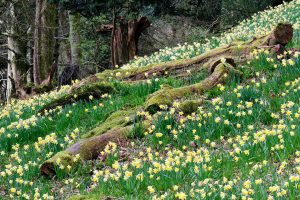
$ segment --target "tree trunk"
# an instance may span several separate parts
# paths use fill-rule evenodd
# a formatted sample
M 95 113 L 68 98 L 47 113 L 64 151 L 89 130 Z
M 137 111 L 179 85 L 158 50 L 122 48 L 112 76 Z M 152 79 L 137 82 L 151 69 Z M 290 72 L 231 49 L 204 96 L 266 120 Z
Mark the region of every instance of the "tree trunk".
M 137 50 L 138 42 L 139 38 L 141 34 L 146 28 L 150 26 L 150 24 L 149 20 L 145 17 L 141 17 L 139 20 L 135 20 L 125 21 L 124 19 L 120 19 L 118 28 L 116 28 L 116 24 L 115 20 L 113 21 L 112 36 L 112 47 L 111 51 L 112 55 L 112 66 L 117 66 L 115 65 L 121 66 L 127 63 L 134 58 L 137 53 L 138 49 Z
M 59 167 L 57 163 L 58 158 L 61 162 L 61 165 L 65 166 L 69 165 L 72 166 L 75 164 L 73 160 L 76 155 L 79 155 L 80 160 L 89 160 L 94 159 L 98 156 L 101 151 L 103 151 L 106 146 L 110 142 L 118 142 L 118 141 L 126 138 L 133 126 L 129 126 L 127 127 L 113 129 L 102 135 L 97 136 L 80 141 L 76 143 L 64 151 L 58 153 L 48 160 L 43 163 L 40 168 L 42 175 L 52 177 L 56 175 L 55 168 Z
M 113 9 L 113 23 L 111 37 L 111 55 L 112 69 L 114 69 L 116 65 L 115 60 L 115 50 L 114 46 L 115 42 L 114 38 L 115 38 L 116 22 L 115 10 L 115 6 Z
M 130 60 L 134 59 L 135 56 L 137 52 L 137 41 L 135 37 L 136 36 L 137 26 L 137 20 L 132 20 L 128 22 L 128 59 Z
M 70 12 L 68 13 L 69 17 L 69 38 L 71 50 L 71 59 L 72 65 L 76 65 L 80 66 L 80 47 L 79 49 L 80 42 L 80 38 L 77 30 L 76 29 L 76 23 L 78 22 L 79 18 L 78 14 L 74 14 Z
M 61 27 L 61 19 L 60 21 L 61 8 L 59 4 L 58 7 L 56 9 L 52 10 L 54 12 L 50 13 L 54 15 L 54 24 L 52 25 L 54 28 L 53 39 L 51 35 L 51 37 L 54 42 L 52 51 L 50 52 L 48 52 L 48 54 L 51 59 L 52 60 L 48 60 L 47 67 L 46 75 L 47 75 L 46 79 L 40 84 L 43 85 L 47 85 L 51 84 L 52 81 L 54 76 L 58 69 L 59 54 L 60 42 L 59 36 Z
M 21 73 L 19 69 L 18 71 L 17 64 L 17 56 L 20 52 L 18 45 L 18 43 L 15 39 L 14 37 L 15 33 L 15 25 L 16 21 L 14 9 L 14 5 L 12 4 L 11 3 L 10 8 L 11 24 L 9 32 L 9 35 L 7 39 L 8 49 L 8 61 L 9 59 L 7 74 L 7 98 L 9 102 L 11 97 L 13 90 L 18 91 L 21 89 Z
M 30 67 L 26 73 L 26 82 L 27 84 L 31 84 L 32 82 L 32 60 L 33 56 L 32 47 L 32 42 L 30 39 L 27 43 L 26 56 L 27 63 L 28 63 Z M 31 25 L 27 32 L 27 35 L 32 35 L 32 27 Z
M 56 12 L 56 23 L 57 27 L 55 31 L 55 40 L 53 56 L 53 65 L 54 65 L 49 76 L 50 82 L 51 82 L 54 75 L 58 68 L 59 56 L 60 41 L 59 38 L 61 28 L 61 24 L 60 17 L 61 9 L 60 5 L 59 5 Z
M 40 36 L 41 17 L 40 13 L 41 13 L 42 4 L 42 0 L 36 0 L 36 4 L 35 19 L 35 23 L 34 40 L 34 44 L 33 63 L 33 72 L 34 84 L 36 85 L 40 85 L 41 81 L 40 68 L 40 51 L 39 53 L 40 48 L 40 44 L 39 40 Z
M 128 24 L 123 20 L 122 19 L 119 23 L 119 28 L 115 30 L 114 41 L 114 45 L 113 43 L 114 49 L 114 54 L 115 52 L 114 59 L 115 59 L 114 62 L 116 65 L 121 66 L 129 61 L 128 46 Z
M 8 62 L 7 71 L 7 82 L 6 97 L 7 103 L 11 103 L 10 102 L 12 91 L 13 87 L 12 89 L 13 84 L 10 78 L 11 76 L 12 78 L 11 62 Z M 10 61 L 12 57 L 12 56 L 9 50 L 8 51 L 8 60 Z M 8 47 L 10 42 L 9 39 L 8 37 L 8 39 Z
M 56 31 L 58 26 L 56 18 L 57 18 L 57 9 L 55 5 L 47 3 L 47 0 L 42 0 L 42 4 L 40 16 L 41 17 L 40 38 L 39 36 L 40 46 L 40 65 L 39 63 L 40 71 L 40 75 L 41 81 L 42 81 L 48 78 L 51 71 L 54 58 L 55 44 L 55 39 L 54 39 Z

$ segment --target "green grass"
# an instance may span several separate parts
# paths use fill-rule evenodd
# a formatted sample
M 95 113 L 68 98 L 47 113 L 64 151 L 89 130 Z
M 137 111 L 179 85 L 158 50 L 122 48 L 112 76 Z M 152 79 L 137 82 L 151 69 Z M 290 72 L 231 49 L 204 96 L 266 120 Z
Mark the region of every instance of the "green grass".
M 36 116 L 35 125 L 30 124 L 27 129 L 23 125 L 17 128 L 19 120 L 13 112 L 11 116 L 1 121 L 1 127 L 7 127 L 15 123 L 12 129 L 6 129 L 5 133 L 0 135 L 1 142 L 0 147 L 0 151 L 4 154 L 1 158 L 3 165 L 0 166 L 0 172 L 6 168 L 5 165 L 12 164 L 16 164 L 22 166 L 31 162 L 36 162 L 36 165 L 28 167 L 31 168 L 22 175 L 23 180 L 29 180 L 33 182 L 34 186 L 42 189 L 41 193 L 51 193 L 51 188 L 55 188 L 56 182 L 50 181 L 41 176 L 36 177 L 36 174 L 39 174 L 39 166 L 45 159 L 45 154 L 51 156 L 67 147 L 70 144 L 80 138 L 80 135 L 97 126 L 98 123 L 105 120 L 112 112 L 119 110 L 125 107 L 134 107 L 143 104 L 148 95 L 159 89 L 161 84 L 168 84 L 174 87 L 186 85 L 200 81 L 206 76 L 206 72 L 201 72 L 198 74 L 181 80 L 177 80 L 171 77 L 158 80 L 153 80 L 149 83 L 127 85 L 123 85 L 115 82 L 115 86 L 119 92 L 103 99 L 98 99 L 88 102 L 81 101 L 72 105 L 68 105 L 63 108 L 57 109 L 44 117 L 37 114 L 43 103 L 38 103 L 33 111 L 31 105 L 22 107 L 22 114 L 20 118 L 26 119 Z M 46 137 L 52 133 L 56 133 L 55 142 L 42 145 L 41 151 L 37 151 L 34 145 L 39 139 Z M 90 163 L 88 167 L 80 169 L 80 174 L 76 172 L 76 176 L 81 178 L 85 176 L 89 173 Z M 17 176 L 6 178 L 1 178 L 0 183 L 7 188 L 11 188 L 9 181 Z M 77 128 L 80 130 L 80 134 L 76 134 L 76 138 L 71 138 L 70 133 Z M 32 194 L 30 185 L 17 187 Z M 86 189 L 86 184 L 81 184 L 80 188 L 82 192 Z M 89 182 L 91 178 L 82 178 L 83 182 Z M 24 151 L 23 147 L 29 144 L 29 148 Z M 67 177 L 62 174 L 59 178 L 61 180 Z M 17 155 L 17 158 L 8 158 L 12 155 Z M 66 140 L 67 135 L 71 141 Z M 62 196 L 57 193 L 55 196 Z M 5 190 L 4 193 L 9 192 Z
M 179 185 L 187 192 L 197 187 L 190 186 L 195 182 L 209 178 L 216 181 L 221 180 L 225 177 L 230 180 L 239 180 L 235 192 L 231 192 L 241 198 L 239 194 L 243 185 L 242 180 L 251 180 L 253 185 L 254 180 L 265 177 L 263 180 L 273 178 L 262 186 L 256 186 L 255 194 L 250 196 L 256 199 L 264 199 L 268 197 L 268 186 L 279 185 L 286 181 L 290 183 L 288 174 L 293 172 L 293 167 L 288 167 L 284 175 L 280 176 L 276 172 L 278 168 L 277 164 L 285 161 L 291 162 L 299 148 L 300 140 L 299 127 L 294 128 L 295 135 L 290 135 L 291 127 L 300 121 L 290 120 L 283 114 L 281 119 L 288 128 L 281 135 L 285 143 L 281 143 L 277 136 L 268 136 L 263 142 L 255 144 L 254 132 L 266 129 L 273 130 L 273 125 L 280 124 L 278 119 L 272 117 L 272 113 L 280 113 L 280 106 L 290 101 L 295 103 L 291 112 L 294 113 L 298 112 L 300 91 L 292 92 L 283 97 L 279 95 L 287 90 L 285 83 L 300 77 L 300 58 L 295 59 L 295 66 L 284 66 L 276 61 L 277 66 L 276 70 L 273 64 L 268 63 L 266 54 L 261 54 L 258 59 L 251 62 L 242 69 L 246 71 L 250 69 L 258 75 L 250 74 L 241 82 L 239 92 L 233 92 L 237 87 L 237 82 L 226 83 L 226 92 L 218 92 L 218 98 L 222 99 L 222 104 L 206 104 L 203 110 L 193 116 L 184 117 L 177 113 L 165 113 L 152 123 L 156 126 L 153 133 L 147 136 L 140 144 L 152 148 L 153 152 L 158 151 L 163 160 L 155 156 L 156 162 L 164 163 L 167 152 L 172 150 L 181 151 L 185 156 L 184 146 L 191 151 L 190 142 L 194 143 L 199 147 L 194 151 L 207 149 L 210 153 L 210 162 L 199 164 L 194 163 L 181 167 L 179 172 L 160 171 L 156 176 L 161 179 L 150 178 L 148 170 L 155 164 L 149 160 L 143 162 L 141 169 L 128 168 L 136 174 L 144 173 L 144 181 L 140 182 L 133 178 L 128 181 L 123 180 L 100 183 L 93 193 L 127 198 L 148 199 L 145 194 L 150 194 L 146 187 L 150 185 L 162 194 L 167 191 L 168 199 L 173 199 L 176 192 L 172 191 L 173 185 Z M 243 141 L 238 139 L 244 135 L 250 138 L 240 148 L 241 153 L 230 155 L 230 152 L 234 152 L 235 146 L 228 141 L 232 140 Z M 291 186 L 287 187 L 282 186 L 283 190 L 288 190 L 282 197 L 291 199 L 298 198 L 297 188 Z M 252 175 L 253 167 L 264 161 L 268 161 L 265 169 Z M 208 199 L 219 199 L 222 191 L 219 187 Z M 193 172 L 195 166 L 202 167 L 200 175 Z M 213 172 L 202 170 L 205 164 L 212 167 Z M 253 106 L 245 110 L 245 102 L 253 102 Z M 256 79 L 255 83 L 244 84 L 251 77 Z M 284 145 L 283 149 L 273 150 L 280 144 Z M 222 117 L 221 123 L 214 122 L 217 117 Z M 233 114 L 246 112 L 245 116 L 237 116 Z M 230 120 L 230 125 L 223 124 L 225 119 Z M 177 118 L 184 118 L 186 122 L 182 123 Z M 158 138 L 155 133 L 162 133 L 163 136 Z M 237 129 L 235 124 L 242 124 L 241 128 Z M 243 151 L 249 151 L 249 155 L 243 155 Z M 266 79 L 265 83 L 260 81 L 262 77 Z M 233 103 L 229 106 L 225 105 L 228 101 Z M 279 106 L 274 106 L 272 102 L 276 102 Z M 171 129 L 177 132 L 175 137 Z M 200 139 L 194 140 L 196 134 Z M 240 108 L 234 107 L 237 105 L 244 106 Z M 242 94 L 237 99 L 237 93 Z M 139 157 L 138 153 L 132 157 Z M 252 114 L 247 114 L 249 109 Z M 253 130 L 248 129 L 253 125 Z M 217 145 L 212 147 L 212 142 Z
M 0 108 L 0 199 L 7 199 L 65 199 L 76 194 L 85 194 L 92 199 L 100 197 L 118 197 L 126 199 L 148 199 L 157 198 L 174 199 L 185 196 L 189 199 L 235 199 L 249 198 L 258 199 L 266 199 L 271 196 L 275 199 L 299 199 L 299 180 L 294 181 L 293 177 L 300 174 L 300 129 L 299 125 L 300 101 L 300 58 L 289 57 L 295 62 L 293 66 L 284 63 L 269 54 L 261 52 L 252 60 L 237 68 L 245 75 L 241 77 L 229 73 L 224 92 L 219 86 L 204 94 L 208 101 L 196 112 L 187 116 L 174 108 L 160 112 L 159 116 L 151 122 L 154 126 L 145 131 L 137 121 L 130 139 L 103 160 L 80 162 L 67 174 L 61 169 L 56 169 L 58 175 L 51 179 L 40 175 L 39 167 L 45 160 L 79 140 L 81 136 L 108 118 L 111 113 L 121 109 L 143 105 L 148 95 L 158 90 L 162 84 L 167 84 L 176 87 L 197 83 L 207 77 L 208 73 L 203 70 L 181 79 L 171 77 L 158 79 L 153 78 L 149 83 L 125 85 L 119 82 L 113 83 L 119 92 L 104 98 L 78 102 L 75 104 L 56 109 L 45 116 L 38 115 L 38 110 L 46 103 L 64 94 L 67 87 L 60 91 L 47 94 L 29 100 L 12 103 L 10 107 Z M 251 20 L 245 22 L 220 38 L 211 39 L 207 47 L 212 48 L 231 41 L 235 38 L 246 39 L 265 28 L 269 29 L 279 20 L 285 17 L 298 26 L 299 4 L 294 1 L 292 3 L 258 15 Z M 174 53 L 176 58 L 192 57 L 205 51 L 205 45 L 196 50 L 197 43 L 191 49 L 186 44 L 166 55 L 167 50 L 139 62 L 135 61 L 131 63 L 141 65 L 170 60 Z M 287 48 L 300 48 L 299 37 L 300 30 L 295 30 L 294 38 Z M 252 33 L 245 37 L 244 33 L 232 35 L 234 31 L 242 29 Z M 276 16 L 282 9 L 287 9 L 282 16 Z M 277 18 L 272 23 L 268 21 L 270 17 Z M 255 183 L 261 179 L 261 184 Z M 118 163 L 120 168 L 115 169 Z

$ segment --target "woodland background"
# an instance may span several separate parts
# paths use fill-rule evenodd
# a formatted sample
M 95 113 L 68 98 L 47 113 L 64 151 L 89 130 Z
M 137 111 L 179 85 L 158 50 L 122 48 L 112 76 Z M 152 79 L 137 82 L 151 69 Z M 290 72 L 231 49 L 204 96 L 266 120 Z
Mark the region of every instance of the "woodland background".
M 3 102 L 8 101 L 12 97 L 23 98 L 36 93 L 47 91 L 61 85 L 70 84 L 71 80 L 84 78 L 89 75 L 108 69 L 118 68 L 127 63 L 136 56 L 145 56 L 165 47 L 172 47 L 183 41 L 189 43 L 205 41 L 209 37 L 215 36 L 235 25 L 242 20 L 261 10 L 281 4 L 282 0 L 187 0 L 153 0 L 149 1 L 137 0 L 46 0 L 0 0 L 0 91 L 0 97 Z

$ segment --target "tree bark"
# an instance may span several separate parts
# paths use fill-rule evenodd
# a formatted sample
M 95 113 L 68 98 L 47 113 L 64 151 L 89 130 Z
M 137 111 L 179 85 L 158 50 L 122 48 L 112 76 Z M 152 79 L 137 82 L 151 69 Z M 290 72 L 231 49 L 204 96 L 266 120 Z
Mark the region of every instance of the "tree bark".
M 10 78 L 11 76 L 12 78 L 11 62 L 8 62 L 7 69 L 7 81 L 6 96 L 7 103 L 10 103 L 12 91 L 13 87 L 12 88 L 13 84 Z M 11 53 L 9 51 L 8 53 L 8 60 L 10 61 L 12 57 Z M 8 37 L 8 39 L 8 46 L 10 42 L 9 39 Z
M 21 73 L 17 66 L 17 54 L 20 54 L 20 50 L 18 44 L 18 43 L 14 37 L 15 33 L 16 16 L 15 15 L 14 6 L 12 3 L 10 6 L 10 11 L 11 23 L 9 32 L 9 36 L 7 37 L 8 51 L 8 57 L 9 63 L 8 61 L 7 80 L 7 99 L 9 103 L 12 93 L 12 91 L 15 90 L 15 92 L 21 90 Z
M 74 14 L 69 11 L 68 16 L 69 14 L 69 38 L 71 50 L 71 59 L 72 65 L 76 65 L 80 66 L 80 47 L 79 49 L 80 41 L 80 37 L 77 30 L 76 29 L 76 23 L 78 22 L 79 18 L 80 17 L 76 14 Z
M 33 44 L 32 46 L 32 42 L 30 39 L 27 43 L 26 56 L 27 63 L 28 63 L 30 67 L 26 73 L 26 82 L 27 84 L 31 84 L 33 80 L 32 79 L 32 61 L 33 55 L 32 48 Z M 27 32 L 27 35 L 32 35 L 32 27 L 31 25 Z
M 137 20 L 132 20 L 128 22 L 128 60 L 133 60 L 137 52 L 137 41 L 135 36 L 138 34 L 136 34 L 138 25 Z
M 35 19 L 35 25 L 34 30 L 35 28 L 34 35 L 34 44 L 33 63 L 33 73 L 34 83 L 37 87 L 38 84 L 39 86 L 41 82 L 40 65 L 40 44 L 39 40 L 40 36 L 41 16 L 42 0 L 36 0 L 36 4 Z
M 53 80 L 54 76 L 58 69 L 59 55 L 60 41 L 59 36 L 61 28 L 61 22 L 60 18 L 61 8 L 59 4 L 53 11 L 54 18 L 55 20 L 53 26 L 55 29 L 53 35 L 53 39 L 51 40 L 54 40 L 53 50 L 50 52 L 49 53 L 49 57 L 51 57 L 51 59 L 47 64 L 48 68 L 46 74 L 47 72 L 47 78 L 40 84 L 43 85 L 47 85 L 51 84 L 52 80 Z
M 137 45 L 138 47 L 138 41 L 141 34 L 146 28 L 150 26 L 150 22 L 149 21 L 146 17 L 142 17 L 138 20 L 133 20 L 127 21 L 123 18 L 119 19 L 118 27 L 116 27 L 116 23 L 115 14 L 114 15 L 113 26 L 107 26 L 108 28 L 112 27 L 112 39 L 111 44 L 112 64 L 114 68 L 116 65 L 121 66 L 127 63 L 131 60 L 136 56 L 138 50 Z M 101 30 L 106 32 L 107 30 L 106 28 L 105 30 Z
M 115 34 L 116 26 L 116 22 L 115 7 L 113 7 L 113 23 L 111 37 L 111 55 L 112 69 L 114 69 L 116 65 L 115 60 L 116 59 L 115 56 L 115 50 L 114 46 L 115 42 Z
M 128 24 L 123 20 L 122 19 L 119 23 L 119 25 L 118 29 L 115 30 L 114 41 L 114 54 L 115 52 L 114 59 L 115 59 L 114 63 L 119 66 L 121 66 L 129 61 L 128 46 Z
M 48 78 L 50 73 L 51 73 L 53 61 L 54 60 L 55 42 L 56 41 L 55 36 L 56 31 L 58 26 L 57 19 L 57 11 L 58 11 L 57 7 L 53 4 L 49 4 L 46 0 L 42 0 L 41 12 L 40 15 L 41 18 L 40 35 L 39 39 L 40 43 L 40 65 L 39 63 L 40 71 L 40 78 L 43 82 Z

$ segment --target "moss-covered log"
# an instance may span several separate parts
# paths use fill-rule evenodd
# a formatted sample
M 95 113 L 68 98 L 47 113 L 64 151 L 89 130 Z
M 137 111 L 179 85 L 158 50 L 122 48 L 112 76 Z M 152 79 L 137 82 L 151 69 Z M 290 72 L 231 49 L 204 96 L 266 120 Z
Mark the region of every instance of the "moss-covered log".
M 293 35 L 293 30 L 292 25 L 288 24 L 280 24 L 269 34 L 261 37 L 255 38 L 246 42 L 234 42 L 234 43 L 216 48 L 198 56 L 188 59 L 179 60 L 160 63 L 156 64 L 152 64 L 145 67 L 136 68 L 125 70 L 120 69 L 118 70 L 107 70 L 103 72 L 96 75 L 99 80 L 106 81 L 110 79 L 115 79 L 125 81 L 132 81 L 143 80 L 151 78 L 155 75 L 155 77 L 159 77 L 169 75 L 176 75 L 180 74 L 186 70 L 197 71 L 202 68 L 207 68 L 211 67 L 213 63 L 223 58 L 227 58 L 232 60 L 236 63 L 242 63 L 246 61 L 252 51 L 261 47 L 273 49 L 277 45 L 284 46 L 292 39 Z
M 103 134 L 84 139 L 81 140 L 65 150 L 58 153 L 48 160 L 43 163 L 40 168 L 42 175 L 53 177 L 56 173 L 55 169 L 62 165 L 65 167 L 69 165 L 70 166 L 74 166 L 74 159 L 78 154 L 80 160 L 89 160 L 96 159 L 100 153 L 106 146 L 110 142 L 117 142 L 121 140 L 125 139 L 131 136 L 131 132 L 134 131 L 135 126 L 136 125 L 132 124 L 124 127 L 113 128 Z M 151 124 L 151 119 L 142 121 L 141 125 L 145 129 L 149 128 Z M 59 163 L 56 161 L 59 160 Z
M 204 100 L 202 99 L 193 99 L 189 100 L 184 100 L 184 101 L 179 103 L 178 110 L 179 110 L 185 114 L 191 114 L 197 111 L 200 105 L 201 106 L 204 102 Z
M 74 165 L 74 158 L 79 154 L 79 159 L 84 160 L 91 160 L 96 158 L 102 150 L 103 151 L 106 146 L 109 142 L 117 142 L 124 139 L 131 138 L 134 131 L 136 127 L 135 121 L 139 121 L 136 117 L 136 112 L 140 110 L 139 106 L 125 110 L 120 110 L 115 112 L 108 117 L 103 123 L 99 123 L 98 126 L 82 136 L 83 139 L 73 145 L 65 150 L 60 152 L 56 154 L 51 158 L 47 160 L 41 165 L 40 170 L 43 175 L 53 177 L 56 173 L 55 169 L 62 165 L 65 167 Z M 186 100 L 180 103 L 178 109 L 184 113 L 189 114 L 197 111 L 198 108 L 203 102 L 202 98 L 197 100 Z M 147 129 L 151 126 L 152 120 L 157 115 L 154 115 L 145 119 L 139 123 L 143 129 Z M 59 163 L 56 161 L 59 160 Z
M 133 126 L 128 126 L 120 128 L 115 128 L 110 130 L 104 134 L 86 139 L 81 140 L 65 150 L 56 154 L 56 155 L 51 158 L 43 163 L 40 168 L 42 174 L 48 176 L 54 176 L 56 173 L 55 168 L 60 166 L 58 165 L 62 165 L 65 167 L 69 165 L 72 166 L 74 163 L 74 158 L 78 153 L 80 160 L 89 160 L 97 158 L 100 152 L 103 151 L 106 146 L 109 142 L 117 142 L 118 140 L 125 139 L 129 133 Z M 59 163 L 57 162 L 59 159 Z
M 227 71 L 228 70 L 225 65 L 226 64 L 220 63 L 216 66 L 216 67 L 213 73 L 207 78 L 199 83 L 187 86 L 177 88 L 173 88 L 169 86 L 165 86 L 161 88 L 161 89 L 151 95 L 150 95 L 145 104 L 145 109 L 151 113 L 155 113 L 159 110 L 161 105 L 167 106 L 171 106 L 176 99 L 180 99 L 186 96 L 197 94 L 202 94 L 206 91 L 212 88 L 223 81 L 224 79 L 224 75 Z
M 124 127 L 133 123 L 138 108 L 134 107 L 135 108 L 125 108 L 121 110 L 115 112 L 110 115 L 104 122 L 100 122 L 98 125 L 98 126 L 82 136 L 82 138 L 88 138 L 94 136 L 100 135 L 111 129 L 116 128 L 120 128 Z
M 82 85 L 79 87 L 71 89 L 71 90 L 64 95 L 58 98 L 51 101 L 42 107 L 39 112 L 43 114 L 46 110 L 54 109 L 55 108 L 59 106 L 63 106 L 77 102 L 81 100 L 89 100 L 90 95 L 94 97 L 92 98 L 101 98 L 102 95 L 106 93 L 111 93 L 109 94 L 116 92 L 116 90 L 111 84 L 99 82 L 95 82 L 95 83 L 86 84 Z

